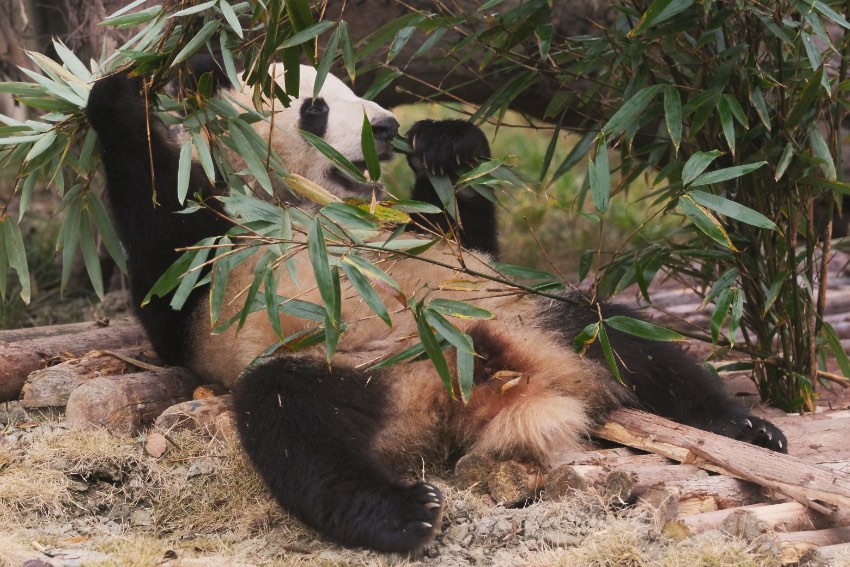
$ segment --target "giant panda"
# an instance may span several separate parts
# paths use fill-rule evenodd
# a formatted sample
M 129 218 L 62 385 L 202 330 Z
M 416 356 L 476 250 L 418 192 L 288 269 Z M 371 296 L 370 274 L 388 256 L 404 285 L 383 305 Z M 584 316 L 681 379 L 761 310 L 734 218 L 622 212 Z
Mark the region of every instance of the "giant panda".
M 467 404 L 449 395 L 429 360 L 368 371 L 370 361 L 413 344 L 417 326 L 405 310 L 394 313 L 392 328 L 376 318 L 343 280 L 342 319 L 349 322 L 330 367 L 321 348 L 258 357 L 278 340 L 265 313 L 252 313 L 241 331 L 211 332 L 208 310 L 208 288 L 196 288 L 180 312 L 169 308 L 169 298 L 155 298 L 137 312 L 160 356 L 168 363 L 187 365 L 202 377 L 232 387 L 239 435 L 247 455 L 280 506 L 340 545 L 414 554 L 429 543 L 440 526 L 444 503 L 441 491 L 427 481 L 406 482 L 402 472 L 423 459 L 436 463 L 466 453 L 547 463 L 555 454 L 572 448 L 615 407 L 638 407 L 677 421 L 779 451 L 787 451 L 785 436 L 773 424 L 747 413 L 709 373 L 675 347 L 611 331 L 608 338 L 618 355 L 623 383 L 616 381 L 595 344 L 581 356 L 572 347 L 573 338 L 587 325 L 614 314 L 635 314 L 618 305 L 591 305 L 576 292 L 565 292 L 562 298 L 541 298 L 516 292 L 496 282 L 467 292 L 442 283 L 463 278 L 461 267 L 493 274 L 488 253 L 457 248 L 442 240 L 422 254 L 435 264 L 400 258 L 381 265 L 405 289 L 428 289 L 432 297 L 468 300 L 496 314 L 493 319 L 457 322 L 474 340 L 475 357 L 473 394 Z M 216 204 L 192 214 L 181 214 L 176 195 L 178 151 L 166 128 L 148 114 L 139 79 L 118 73 L 95 82 L 85 112 L 98 135 L 112 213 L 127 254 L 132 296 L 138 307 L 158 276 L 179 256 L 174 250 L 227 231 L 232 225 L 215 211 Z M 448 150 L 455 136 L 467 137 L 470 127 L 432 122 L 414 127 L 411 136 L 419 169 L 453 170 L 458 156 Z M 294 257 L 299 284 L 281 275 L 277 294 L 321 303 L 306 251 Z M 345 86 L 331 81 L 326 99 L 327 132 L 333 132 L 337 121 L 353 123 L 363 118 L 335 114 L 333 100 Z M 252 281 L 251 261 L 231 273 L 226 294 L 233 298 Z M 310 123 L 313 102 L 302 96 L 287 110 L 299 124 Z M 190 190 L 208 194 L 213 189 L 197 164 L 191 172 Z M 494 227 L 474 225 L 475 216 L 463 220 L 464 230 L 494 241 Z M 285 336 L 306 328 L 307 322 L 282 314 L 281 325 Z M 304 171 L 313 155 L 291 154 L 287 165 L 293 172 Z M 312 93 L 311 73 L 302 71 L 304 93 Z M 292 137 L 279 143 L 299 143 Z

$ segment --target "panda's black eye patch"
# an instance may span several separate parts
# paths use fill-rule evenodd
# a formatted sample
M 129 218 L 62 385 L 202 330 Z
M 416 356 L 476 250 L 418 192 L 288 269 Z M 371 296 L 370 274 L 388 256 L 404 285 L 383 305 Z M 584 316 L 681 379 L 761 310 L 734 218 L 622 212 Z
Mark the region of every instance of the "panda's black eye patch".
M 307 97 L 302 103 L 300 109 L 300 128 L 313 134 L 323 138 L 327 129 L 329 108 L 326 102 L 321 98 L 312 99 Z

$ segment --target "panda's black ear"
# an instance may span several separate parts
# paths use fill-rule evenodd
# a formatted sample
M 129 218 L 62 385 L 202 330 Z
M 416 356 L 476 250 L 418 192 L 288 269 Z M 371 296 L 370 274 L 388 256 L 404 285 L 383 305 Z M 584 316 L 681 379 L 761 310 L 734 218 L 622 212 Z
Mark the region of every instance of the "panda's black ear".
M 188 62 L 188 72 L 184 77 L 183 84 L 183 88 L 193 91 L 197 90 L 199 79 L 206 73 L 210 73 L 212 81 L 212 92 L 209 94 L 215 94 L 221 90 L 230 88 L 233 86 L 228 76 L 223 68 L 223 64 L 215 59 L 212 55 L 205 53 L 203 54 L 197 54 L 191 57 Z

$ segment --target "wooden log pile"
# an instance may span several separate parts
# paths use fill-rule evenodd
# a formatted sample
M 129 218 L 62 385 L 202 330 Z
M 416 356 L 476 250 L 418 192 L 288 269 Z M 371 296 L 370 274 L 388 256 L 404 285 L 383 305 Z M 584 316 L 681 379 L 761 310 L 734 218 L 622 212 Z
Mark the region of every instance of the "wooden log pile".
M 457 463 L 454 484 L 506 505 L 518 505 L 536 498 L 559 499 L 572 490 L 594 490 L 616 505 L 644 501 L 653 507 L 667 536 L 682 539 L 709 529 L 718 529 L 773 546 L 784 564 L 827 564 L 850 549 L 850 410 L 829 412 L 812 416 L 770 417 L 788 436 L 790 455 L 775 453 L 678 424 L 650 414 L 625 409 L 617 411 L 595 435 L 622 446 L 614 449 L 589 448 L 582 452 L 560 455 L 553 465 L 545 468 L 527 463 L 491 461 L 469 454 Z M 118 436 L 134 435 L 141 429 L 153 426 L 166 436 L 172 431 L 186 428 L 208 430 L 213 434 L 234 435 L 231 396 L 219 385 L 205 385 L 186 369 L 161 366 L 155 358 L 141 328 L 131 319 L 106 327 L 86 323 L 15 331 L 0 331 L 0 401 L 18 399 L 26 409 L 65 407 L 67 421 L 79 428 L 105 427 Z

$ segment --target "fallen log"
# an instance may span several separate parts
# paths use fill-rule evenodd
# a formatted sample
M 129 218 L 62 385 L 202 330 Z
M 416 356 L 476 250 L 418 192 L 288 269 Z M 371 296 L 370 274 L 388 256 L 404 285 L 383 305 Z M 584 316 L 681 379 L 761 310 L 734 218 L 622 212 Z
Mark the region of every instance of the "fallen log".
M 191 397 L 193 390 L 201 384 L 201 380 L 187 370 L 179 367 L 170 367 L 161 372 L 145 372 L 116 376 L 95 378 L 76 388 L 69 397 L 65 417 L 72 427 L 87 429 L 105 427 L 115 436 L 132 436 L 143 426 L 150 424 L 166 409 Z
M 89 380 L 103 376 L 115 376 L 137 371 L 141 369 L 129 360 L 138 359 L 141 363 L 152 362 L 150 353 L 136 347 L 135 348 L 107 351 L 97 350 L 89 352 L 80 358 L 73 359 L 31 372 L 22 388 L 21 395 L 21 405 L 26 408 L 64 407 L 72 391 Z
M 596 434 L 605 439 L 656 453 L 675 460 L 752 482 L 828 513 L 829 509 L 814 501 L 819 501 L 846 508 L 850 507 L 850 475 L 821 466 L 808 463 L 798 458 L 765 449 L 673 422 L 655 415 L 629 409 L 622 409 L 613 413 L 606 424 L 597 430 Z
M 98 328 L 90 330 L 40 338 L 34 338 L 13 342 L 0 342 L 0 402 L 17 399 L 28 374 L 45 366 L 48 362 L 64 353 L 72 353 L 77 357 L 89 351 L 99 349 L 113 350 L 131 346 L 148 345 L 145 333 L 139 324 L 129 324 L 124 326 Z
M 846 565 L 846 561 L 850 558 L 850 543 L 845 543 L 820 547 L 807 552 L 801 559 L 799 565 L 806 567 L 831 567 L 837 565 Z M 844 561 L 839 563 L 840 559 Z
M 176 404 L 165 409 L 155 420 L 155 427 L 168 433 L 178 430 L 200 430 L 213 428 L 217 417 L 224 412 L 233 411 L 232 395 L 228 394 L 223 395 L 210 396 L 194 399 Z
M 776 539 L 780 552 L 780 559 L 783 564 L 797 564 L 808 554 L 820 547 L 844 544 L 850 541 L 850 527 L 833 528 L 776 534 Z
M 662 482 L 683 480 L 706 474 L 698 466 L 673 464 L 669 461 L 665 464 L 655 464 L 655 460 L 638 459 L 633 462 L 627 459 L 618 460 L 600 465 L 560 465 L 546 475 L 545 488 L 547 498 L 560 498 L 570 489 L 580 489 L 594 488 L 601 494 L 627 501 L 640 496 L 651 487 Z M 652 463 L 644 465 L 642 461 Z
M 679 539 L 711 529 L 722 529 L 727 532 L 742 535 L 740 526 L 745 525 L 758 526 L 754 529 L 760 532 L 779 531 L 794 532 L 807 530 L 850 525 L 850 513 L 843 511 L 829 517 L 819 513 L 797 502 L 785 502 L 771 505 L 758 504 L 679 517 L 667 523 L 664 528 L 665 533 Z
M 754 504 L 762 502 L 765 498 L 758 486 L 748 482 L 725 476 L 710 476 L 710 477 L 681 480 L 665 480 L 642 493 L 641 498 L 659 511 L 659 518 L 663 521 L 669 521 L 678 516 L 690 515 Z
M 11 343 L 36 339 L 40 339 L 84 332 L 106 327 L 113 328 L 139 325 L 138 321 L 134 318 L 130 317 L 124 317 L 116 320 L 106 322 L 92 321 L 24 328 L 18 329 L 0 330 L 0 342 Z

